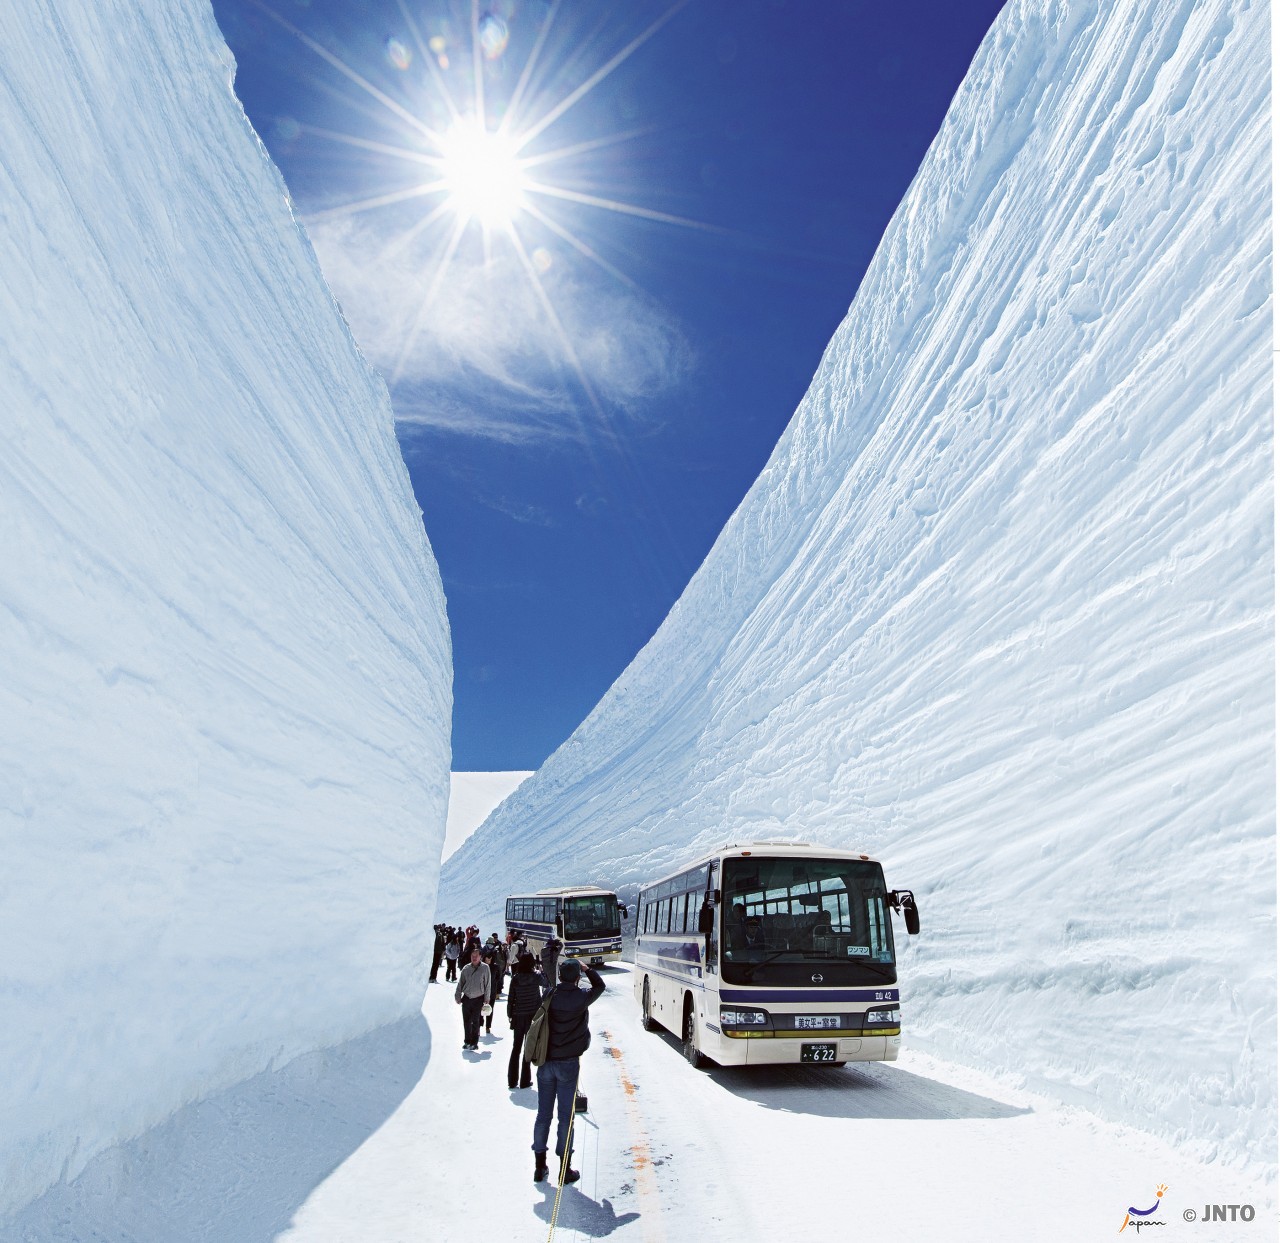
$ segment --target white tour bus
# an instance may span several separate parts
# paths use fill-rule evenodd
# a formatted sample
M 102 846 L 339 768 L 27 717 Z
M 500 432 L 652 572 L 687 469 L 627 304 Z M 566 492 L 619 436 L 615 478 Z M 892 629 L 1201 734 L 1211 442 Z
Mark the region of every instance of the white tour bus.
M 918 910 L 910 890 L 887 890 L 881 864 L 863 854 L 789 842 L 727 846 L 640 890 L 636 906 L 635 993 L 646 1029 L 660 1025 L 681 1036 L 686 1057 L 696 1068 L 708 1058 L 724 1065 L 809 1062 L 840 1066 L 849 1060 L 893 1060 L 899 1053 L 901 1024 L 890 907 L 903 915 L 910 935 L 919 932 Z
M 508 930 L 525 937 L 531 951 L 537 954 L 555 936 L 564 943 L 564 956 L 588 961 L 593 967 L 621 958 L 621 940 L 620 907 L 615 892 L 595 886 L 572 886 L 541 890 L 534 894 L 510 896 L 506 901 L 506 923 Z

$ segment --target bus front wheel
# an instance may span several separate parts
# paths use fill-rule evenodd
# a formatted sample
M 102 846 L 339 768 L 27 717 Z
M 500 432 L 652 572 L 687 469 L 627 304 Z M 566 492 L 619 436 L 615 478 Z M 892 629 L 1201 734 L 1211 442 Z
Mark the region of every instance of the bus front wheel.
M 683 1052 L 686 1059 L 695 1069 L 701 1069 L 707 1065 L 707 1061 L 698 1049 L 697 1038 L 697 1024 L 696 1011 L 691 998 L 686 998 L 683 1029 Z
M 651 994 L 649 981 L 647 977 L 643 982 L 642 999 L 642 1026 L 646 1031 L 655 1032 L 659 1026 L 652 1015 L 651 1006 Z

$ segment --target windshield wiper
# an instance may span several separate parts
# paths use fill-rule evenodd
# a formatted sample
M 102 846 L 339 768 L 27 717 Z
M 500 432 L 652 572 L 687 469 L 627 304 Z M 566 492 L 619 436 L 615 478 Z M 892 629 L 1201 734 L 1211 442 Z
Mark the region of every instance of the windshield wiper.
M 744 970 L 745 979 L 748 984 L 752 981 L 756 969 L 776 960 L 783 955 L 798 952 L 787 948 L 772 952 L 757 962 L 746 964 Z
M 861 966 L 870 968 L 876 973 L 887 979 L 896 979 L 896 973 L 892 965 L 879 963 L 872 961 L 868 961 L 857 964 Z

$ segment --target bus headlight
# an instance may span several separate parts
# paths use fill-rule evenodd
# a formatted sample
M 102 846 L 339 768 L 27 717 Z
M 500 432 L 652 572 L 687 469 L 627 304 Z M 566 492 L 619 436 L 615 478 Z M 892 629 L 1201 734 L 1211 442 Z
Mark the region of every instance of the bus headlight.
M 721 1026 L 756 1026 L 768 1024 L 768 1015 L 763 1011 L 757 1010 L 729 1009 L 721 1007 L 720 1018 Z
M 865 1020 L 866 1024 L 900 1024 L 900 1011 L 897 1007 L 891 1009 L 871 1010 L 866 1013 Z

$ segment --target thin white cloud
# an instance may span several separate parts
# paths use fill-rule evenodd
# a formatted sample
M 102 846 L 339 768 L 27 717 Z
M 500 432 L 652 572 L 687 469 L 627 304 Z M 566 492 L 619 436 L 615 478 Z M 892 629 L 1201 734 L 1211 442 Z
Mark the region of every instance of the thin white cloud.
M 423 313 L 442 250 L 437 233 L 399 245 L 401 235 L 387 234 L 366 219 L 338 217 L 310 222 L 309 231 L 323 270 L 364 353 L 394 384 L 396 415 L 402 422 L 510 440 L 574 435 L 591 402 L 581 388 L 578 368 L 603 408 L 642 420 L 647 402 L 677 387 L 690 370 L 693 355 L 677 323 L 651 299 L 584 265 L 569 253 L 543 258 L 542 285 L 576 356 L 576 365 L 521 262 L 504 238 L 494 238 L 487 261 L 473 248 L 460 247 L 437 284 L 434 297 Z

